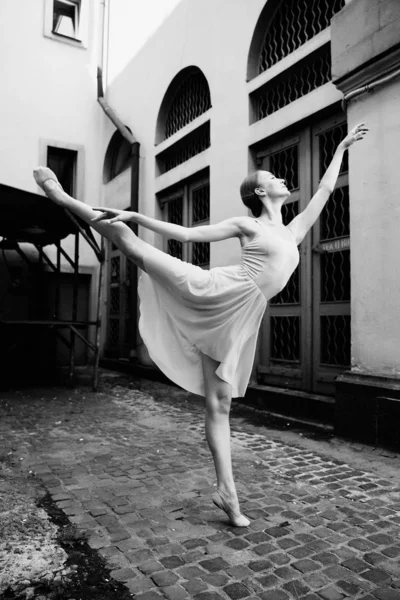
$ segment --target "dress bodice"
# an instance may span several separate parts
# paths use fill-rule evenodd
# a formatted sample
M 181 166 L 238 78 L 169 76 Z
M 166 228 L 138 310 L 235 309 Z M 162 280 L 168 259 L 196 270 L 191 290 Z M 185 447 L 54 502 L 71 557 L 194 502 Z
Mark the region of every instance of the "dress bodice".
M 267 299 L 271 298 L 282 290 L 299 263 L 299 252 L 294 238 L 289 230 L 290 237 L 284 237 L 274 230 L 269 231 L 260 223 L 256 221 L 260 229 L 259 233 L 255 235 L 253 239 L 242 248 L 240 265 L 242 270 L 253 280 Z

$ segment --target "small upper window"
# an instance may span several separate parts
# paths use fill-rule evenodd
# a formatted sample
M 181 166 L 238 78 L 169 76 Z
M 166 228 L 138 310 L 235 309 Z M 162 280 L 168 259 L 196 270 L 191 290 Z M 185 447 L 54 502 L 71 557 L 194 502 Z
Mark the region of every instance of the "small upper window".
M 56 175 L 66 193 L 72 196 L 75 194 L 76 182 L 77 151 L 56 147 L 48 146 L 47 151 L 47 165 Z
M 52 33 L 74 39 L 79 39 L 79 28 L 81 1 L 79 0 L 54 0 L 53 7 L 53 26 Z

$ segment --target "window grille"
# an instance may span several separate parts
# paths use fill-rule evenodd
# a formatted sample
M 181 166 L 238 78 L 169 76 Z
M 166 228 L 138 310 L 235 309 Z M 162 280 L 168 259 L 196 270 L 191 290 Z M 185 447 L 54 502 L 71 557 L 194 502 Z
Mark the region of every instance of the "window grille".
M 171 223 L 179 225 L 183 225 L 183 196 L 178 196 L 168 202 L 167 207 L 167 220 Z M 177 240 L 169 239 L 168 242 L 168 253 L 173 256 L 182 260 L 183 256 L 183 243 Z
M 184 80 L 180 87 L 178 88 L 169 108 L 166 120 L 165 129 L 165 140 L 205 112 L 211 107 L 211 100 L 209 88 L 207 81 L 202 73 L 194 73 Z
M 293 67 L 270 81 L 252 94 L 251 98 L 255 106 L 255 119 L 260 120 L 309 93 L 315 89 L 323 85 L 331 80 L 331 60 L 330 45 L 328 44 L 322 48 L 300 61 Z
M 321 364 L 333 366 L 350 366 L 350 315 L 329 315 L 327 316 L 321 316 L 321 337 L 320 341 L 321 345 Z
M 210 189 L 208 184 L 197 188 L 193 189 L 192 196 L 192 224 L 198 224 L 203 221 L 208 221 L 210 213 Z
M 110 292 L 110 313 L 113 314 L 119 314 L 120 310 L 120 291 L 119 286 L 114 286 L 116 287 L 111 287 Z
M 271 337 L 270 335 L 271 345 L 270 351 L 271 361 L 275 362 L 282 361 L 298 362 L 300 359 L 300 317 L 294 316 L 288 316 L 276 317 L 272 316 L 270 320 L 271 328 Z
M 351 282 L 350 273 L 350 251 L 338 251 L 321 255 L 321 302 L 350 302 L 350 286 Z
M 108 334 L 107 339 L 107 348 L 114 348 L 118 345 L 119 337 L 119 318 L 109 318 L 108 323 L 107 332 Z
M 284 289 L 270 300 L 269 305 L 295 304 L 300 304 L 300 268 L 298 266 L 289 279 L 287 284 Z M 282 212 L 283 224 L 286 225 L 298 214 L 298 201 L 289 203 L 282 205 Z
M 206 221 L 208 224 L 210 213 L 210 190 L 209 183 L 193 189 L 192 194 L 192 225 L 198 226 Z M 194 242 L 192 249 L 192 263 L 198 266 L 204 267 L 209 265 L 210 259 L 210 244 L 206 242 Z
M 210 261 L 210 244 L 203 242 L 194 242 L 192 250 L 192 264 L 203 267 L 208 266 Z
M 343 123 L 323 133 L 319 134 L 319 176 L 322 178 L 332 159 L 338 145 L 347 134 L 347 125 Z M 341 166 L 340 173 L 348 172 L 348 152 L 345 152 Z
M 117 283 L 118 285 L 120 278 L 120 258 L 121 257 L 117 256 L 111 258 L 111 270 L 110 279 L 111 283 Z M 113 249 L 117 249 L 116 247 Z
M 278 178 L 284 179 L 289 190 L 292 191 L 299 188 L 298 151 L 298 146 L 297 144 L 277 152 L 269 157 L 269 171 Z M 289 207 L 284 210 L 289 210 Z
M 260 52 L 258 64 L 258 72 L 262 73 L 298 48 L 330 25 L 331 18 L 345 6 L 345 0 L 282 0 L 279 4 L 269 23 Z
M 330 197 L 322 212 L 320 220 L 320 240 L 325 240 L 349 236 L 350 234 L 349 195 L 349 186 L 345 186 L 336 189 Z
M 157 157 L 157 162 L 161 173 L 164 173 L 182 164 L 210 147 L 210 123 L 208 122 L 189 134 L 169 148 L 162 152 Z
M 166 219 L 168 222 L 187 227 L 205 225 L 209 223 L 210 211 L 210 193 L 209 182 L 205 181 L 201 183 L 198 181 L 194 183 L 185 184 L 165 201 L 164 210 Z M 208 268 L 210 260 L 210 244 L 202 242 L 184 243 L 172 239 L 167 241 L 167 250 L 169 254 L 183 260 L 204 268 Z

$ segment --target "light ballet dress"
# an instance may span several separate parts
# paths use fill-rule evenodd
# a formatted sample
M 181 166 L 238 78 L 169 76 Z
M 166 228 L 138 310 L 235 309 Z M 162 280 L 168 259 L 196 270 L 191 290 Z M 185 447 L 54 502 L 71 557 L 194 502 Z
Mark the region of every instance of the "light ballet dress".
M 250 242 L 242 247 L 240 264 L 206 270 L 150 247 L 144 259 L 145 272 L 141 274 L 138 287 L 140 302 L 139 331 L 152 360 L 169 379 L 190 392 L 205 396 L 205 389 L 200 352 L 221 363 L 215 371 L 219 378 L 231 385 L 233 397 L 244 396 L 252 371 L 259 329 L 268 300 L 282 290 L 299 262 L 299 254 L 295 240 L 289 229 L 288 238 L 271 233 L 258 220 L 259 231 Z

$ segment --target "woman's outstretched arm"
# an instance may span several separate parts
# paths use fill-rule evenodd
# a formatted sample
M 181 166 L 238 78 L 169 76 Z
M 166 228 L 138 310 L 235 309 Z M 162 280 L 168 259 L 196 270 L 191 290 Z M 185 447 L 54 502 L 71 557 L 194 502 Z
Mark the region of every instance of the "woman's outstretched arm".
M 317 191 L 305 209 L 289 223 L 288 227 L 296 238 L 297 245 L 299 244 L 317 220 L 327 201 L 334 190 L 339 174 L 344 152 L 354 143 L 359 140 L 363 139 L 368 130 L 364 123 L 360 123 L 352 129 L 339 145 L 327 170 L 321 180 Z
M 100 212 L 98 216 L 93 219 L 93 222 L 103 221 L 111 224 L 119 222 L 134 222 L 163 236 L 183 242 L 212 242 L 240 236 L 244 233 L 247 228 L 242 226 L 245 218 L 239 217 L 228 219 L 214 225 L 209 225 L 194 227 L 187 227 L 163 221 L 149 217 L 136 212 L 126 211 L 110 208 L 99 208 L 93 209 Z

